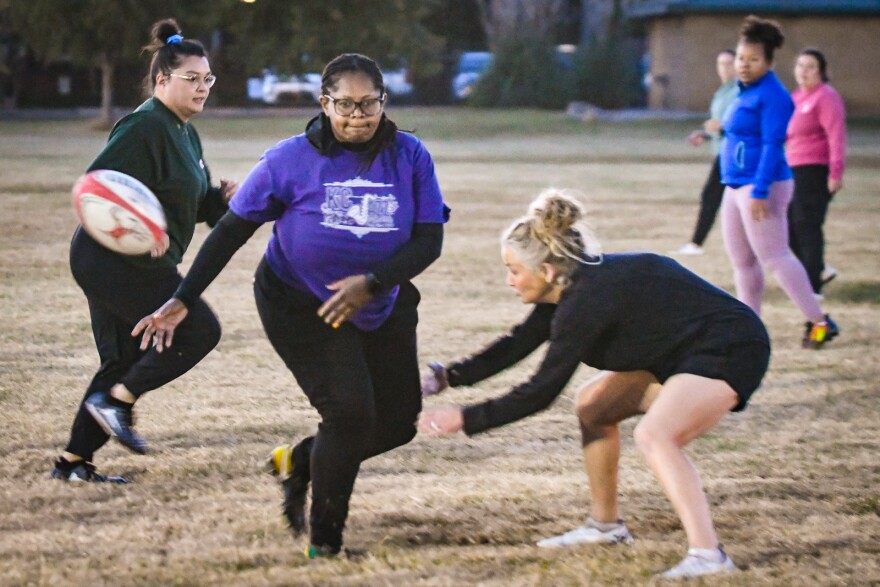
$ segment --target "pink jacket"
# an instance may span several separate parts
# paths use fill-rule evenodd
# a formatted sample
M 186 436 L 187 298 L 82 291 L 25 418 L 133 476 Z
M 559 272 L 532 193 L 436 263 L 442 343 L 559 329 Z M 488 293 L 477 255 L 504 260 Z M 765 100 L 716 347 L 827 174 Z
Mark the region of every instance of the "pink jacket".
M 791 94 L 796 108 L 787 128 L 786 158 L 790 166 L 817 164 L 828 165 L 830 179 L 842 179 L 845 164 L 846 140 L 845 107 L 839 94 L 829 85 L 824 83 L 808 91 L 797 89 Z

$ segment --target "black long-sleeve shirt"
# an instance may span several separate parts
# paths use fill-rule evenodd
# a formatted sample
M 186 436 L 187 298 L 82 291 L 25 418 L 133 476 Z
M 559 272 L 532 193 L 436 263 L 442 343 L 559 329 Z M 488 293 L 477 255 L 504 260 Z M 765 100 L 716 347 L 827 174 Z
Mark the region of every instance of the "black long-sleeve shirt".
M 622 372 L 646 369 L 663 382 L 683 358 L 694 352 L 724 352 L 733 345 L 754 342 L 770 343 L 764 324 L 747 306 L 668 258 L 652 254 L 616 254 L 605 256 L 602 264 L 581 266 L 575 271 L 571 285 L 564 290 L 558 305 L 538 304 L 524 322 L 474 356 L 448 366 L 451 386 L 470 385 L 510 367 L 549 339 L 549 346 L 539 369 L 531 378 L 502 397 L 466 407 L 464 411 L 465 433 L 471 435 L 518 420 L 549 406 L 560 393 L 581 363 L 600 369 Z
M 261 224 L 243 219 L 230 210 L 220 220 L 203 243 L 186 277 L 180 285 L 174 296 L 190 307 L 223 269 L 238 249 L 245 244 Z M 443 224 L 417 223 L 413 227 L 410 240 L 405 243 L 388 259 L 372 270 L 382 288 L 389 289 L 411 279 L 423 271 L 440 256 L 443 238 Z

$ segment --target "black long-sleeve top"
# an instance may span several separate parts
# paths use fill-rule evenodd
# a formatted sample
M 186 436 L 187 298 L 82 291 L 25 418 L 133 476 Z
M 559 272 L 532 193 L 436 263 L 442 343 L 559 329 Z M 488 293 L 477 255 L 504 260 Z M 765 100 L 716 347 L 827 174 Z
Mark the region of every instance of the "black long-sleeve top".
M 227 211 L 208 236 L 199 251 L 188 274 L 178 288 L 174 296 L 190 307 L 223 269 L 238 249 L 245 244 L 261 224 L 243 219 L 231 211 Z M 416 223 L 413 228 L 410 240 L 403 245 L 388 259 L 372 271 L 381 287 L 389 289 L 414 277 L 423 271 L 440 256 L 443 238 L 443 224 Z
M 652 254 L 614 254 L 605 256 L 601 264 L 580 266 L 557 304 L 538 304 L 524 322 L 477 354 L 448 366 L 451 386 L 470 385 L 498 373 L 527 356 L 545 341 L 549 341 L 547 352 L 537 372 L 526 382 L 515 387 L 505 396 L 465 407 L 464 432 L 471 435 L 518 420 L 548 407 L 560 393 L 581 363 L 600 369 L 622 372 L 647 370 L 663 382 L 683 358 L 694 352 L 722 352 L 734 345 L 752 342 L 770 343 L 764 324 L 747 306 L 668 258 Z

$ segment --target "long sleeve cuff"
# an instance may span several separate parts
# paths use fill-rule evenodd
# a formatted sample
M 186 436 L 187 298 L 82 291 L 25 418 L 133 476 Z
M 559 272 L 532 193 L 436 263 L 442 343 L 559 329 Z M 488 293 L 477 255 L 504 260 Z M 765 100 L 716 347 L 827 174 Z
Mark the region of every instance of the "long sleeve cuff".
M 471 436 L 484 432 L 490 428 L 486 403 L 467 406 L 463 409 L 464 426 L 463 430 L 466 435 Z

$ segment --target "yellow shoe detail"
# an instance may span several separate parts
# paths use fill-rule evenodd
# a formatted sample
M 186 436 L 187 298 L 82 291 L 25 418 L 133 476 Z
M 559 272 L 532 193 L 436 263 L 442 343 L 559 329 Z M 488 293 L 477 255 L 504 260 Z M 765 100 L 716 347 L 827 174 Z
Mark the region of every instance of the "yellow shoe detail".
M 273 449 L 267 460 L 265 468 L 268 473 L 277 476 L 281 480 L 287 479 L 291 474 L 293 467 L 292 461 L 293 445 L 283 445 Z

